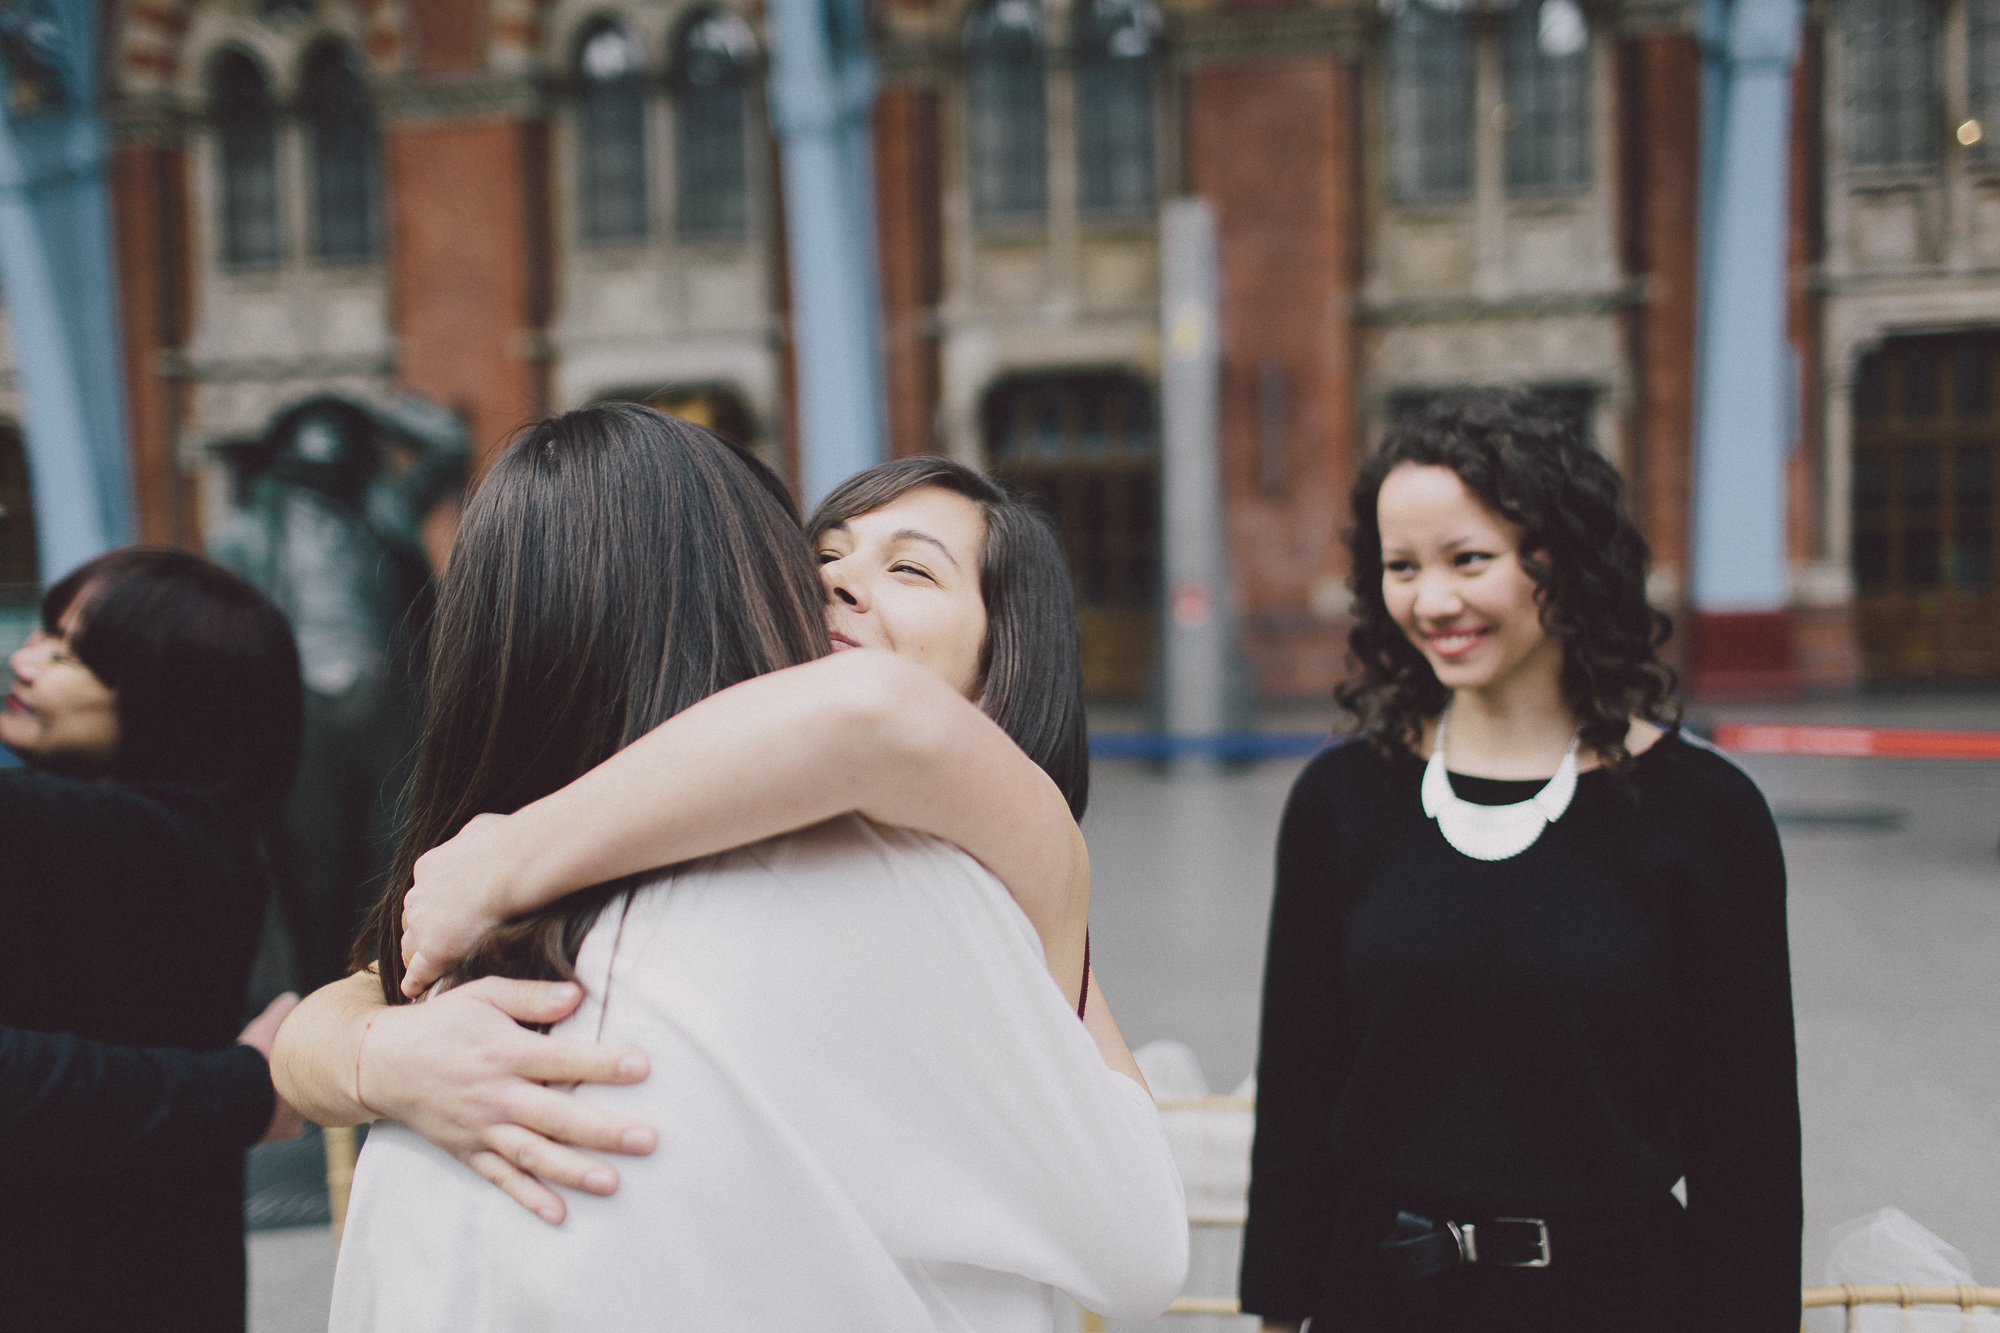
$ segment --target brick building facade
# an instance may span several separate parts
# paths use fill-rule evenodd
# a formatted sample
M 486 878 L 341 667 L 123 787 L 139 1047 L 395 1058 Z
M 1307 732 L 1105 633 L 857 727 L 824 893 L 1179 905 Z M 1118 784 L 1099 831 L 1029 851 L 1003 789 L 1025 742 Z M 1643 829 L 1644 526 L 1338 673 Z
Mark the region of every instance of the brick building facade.
M 1016 478 L 1055 510 L 1076 570 L 1093 684 L 1110 697 L 1144 691 L 1157 593 L 1158 200 L 1193 192 L 1215 203 L 1221 244 L 1224 489 L 1241 648 L 1258 692 L 1271 698 L 1323 695 L 1340 672 L 1346 603 L 1339 531 L 1354 461 L 1401 411 L 1471 384 L 1510 383 L 1550 393 L 1623 469 L 1656 554 L 1655 601 L 1679 612 L 1688 562 L 1702 66 L 1689 3 L 1645 0 L 877 0 L 874 166 L 893 451 L 942 451 Z M 532 415 L 611 397 L 638 397 L 733 430 L 781 469 L 793 469 L 782 201 L 762 89 L 764 22 L 753 0 L 108 0 L 118 260 L 140 512 L 146 537 L 194 543 L 230 501 L 213 445 L 255 432 L 287 403 L 326 389 L 374 399 L 412 388 L 463 411 L 483 452 Z M 2000 426 L 1990 385 L 2000 311 L 2000 155 L 1988 157 L 1982 115 L 2000 132 L 2000 2 L 1815 2 L 1794 87 L 1790 329 L 1799 375 L 1789 523 L 1797 661 L 1807 686 L 2000 676 L 1986 610 Z

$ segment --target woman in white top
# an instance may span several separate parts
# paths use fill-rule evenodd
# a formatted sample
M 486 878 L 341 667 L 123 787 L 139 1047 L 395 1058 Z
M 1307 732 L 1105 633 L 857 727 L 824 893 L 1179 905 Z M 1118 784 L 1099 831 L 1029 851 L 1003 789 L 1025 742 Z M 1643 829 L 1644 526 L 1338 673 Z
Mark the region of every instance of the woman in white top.
M 572 1223 L 557 1233 L 529 1220 L 415 1135 L 379 1130 L 363 1157 L 339 1284 L 337 1326 L 602 1326 L 731 1327 L 785 1317 L 815 1327 L 1047 1328 L 1055 1285 L 1119 1312 L 1157 1310 L 1177 1288 L 1186 1253 L 1179 1184 L 1137 1074 L 1101 1004 L 1079 1025 L 1088 868 L 1059 790 L 967 702 L 940 709 L 938 677 L 878 653 L 852 653 L 701 696 L 816 651 L 819 599 L 783 507 L 744 460 L 702 433 L 634 408 L 600 408 L 543 423 L 512 448 L 474 499 L 441 601 L 430 715 L 405 851 L 380 926 L 392 942 L 415 855 L 483 809 L 519 810 L 491 838 L 583 800 L 612 823 L 677 784 L 695 792 L 693 830 L 640 830 L 616 846 L 578 835 L 541 868 L 616 863 L 654 844 L 712 852 L 757 824 L 699 796 L 773 767 L 773 746 L 812 775 L 765 788 L 786 811 L 931 824 L 979 857 L 1015 895 L 959 850 L 850 819 L 673 874 L 632 894 L 606 884 L 492 932 L 451 975 L 563 976 L 573 960 L 592 1001 L 567 1026 L 649 1046 L 667 1073 L 640 1089 L 594 1089 L 599 1099 L 630 1099 L 667 1130 L 662 1150 L 631 1169 L 616 1199 L 572 1199 Z M 960 762 L 978 766 L 989 809 L 959 826 L 924 785 Z M 540 799 L 623 745 L 624 753 L 560 796 Z M 385 989 L 401 981 L 398 952 L 382 951 Z M 887 756 L 911 771 L 871 777 Z

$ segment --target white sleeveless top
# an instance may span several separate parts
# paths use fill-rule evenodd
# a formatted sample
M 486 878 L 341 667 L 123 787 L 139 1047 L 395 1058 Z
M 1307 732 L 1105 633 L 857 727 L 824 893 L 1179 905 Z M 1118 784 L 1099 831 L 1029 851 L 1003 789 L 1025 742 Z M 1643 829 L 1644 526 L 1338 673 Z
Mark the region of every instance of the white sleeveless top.
M 1186 1274 L 1188 1237 L 1183 1189 L 1153 1104 L 1135 1080 L 1109 1070 L 1047 971 L 1037 934 L 1003 887 L 969 856 L 940 842 L 851 817 L 668 873 L 608 907 L 584 943 L 577 968 L 588 998 L 558 1033 L 639 1045 L 651 1055 L 651 1078 L 633 1087 L 582 1086 L 579 1095 L 654 1123 L 662 1141 L 651 1157 L 617 1159 L 622 1185 L 610 1199 L 569 1192 L 569 1220 L 551 1228 L 407 1128 L 386 1123 L 371 1133 L 358 1165 L 335 1282 L 332 1333 L 462 1330 L 832 1330 L 1039 1333 L 1056 1328 L 1059 1290 L 1104 1315 L 1150 1317 L 1176 1296 Z

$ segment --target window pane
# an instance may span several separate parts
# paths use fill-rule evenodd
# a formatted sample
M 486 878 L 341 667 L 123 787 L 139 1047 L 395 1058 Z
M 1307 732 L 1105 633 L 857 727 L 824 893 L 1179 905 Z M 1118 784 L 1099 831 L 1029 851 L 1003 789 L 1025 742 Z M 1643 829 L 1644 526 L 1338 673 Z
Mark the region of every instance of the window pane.
M 216 61 L 213 78 L 212 101 L 221 177 L 221 222 L 223 262 L 234 266 L 275 263 L 281 256 L 275 157 L 275 123 L 265 80 L 257 65 L 241 52 L 229 52 Z
M 1995 344 L 1986 338 L 1967 338 L 1957 342 L 1953 348 L 1953 413 L 1962 420 L 1975 420 L 1985 417 L 1992 411 L 1993 397 L 1992 370 Z
M 583 236 L 589 241 L 609 241 L 642 238 L 646 231 L 643 95 L 638 48 L 618 27 L 607 25 L 595 29 L 580 45 L 578 64 L 581 86 L 578 113 L 578 158 Z
M 1090 0 L 1079 21 L 1074 72 L 1078 127 L 1078 161 L 1081 207 L 1089 214 L 1147 213 L 1154 204 L 1153 54 L 1163 22 L 1152 0 Z
M 1953 563 L 1950 581 L 1957 587 L 1970 589 L 1983 588 L 1989 583 L 1992 533 L 1991 446 L 1966 444 L 1959 447 L 1954 462 L 1953 529 Z
M 1857 587 L 1863 591 L 1878 591 L 1890 587 L 1889 538 L 1890 507 L 1888 458 L 1880 451 L 1856 450 L 1853 467 L 1852 502 L 1854 514 L 1853 547 L 1854 575 Z
M 357 55 L 344 43 L 330 42 L 315 48 L 307 59 L 302 100 L 311 142 L 314 195 L 314 252 L 319 258 L 331 260 L 366 260 L 377 254 L 377 140 L 374 117 Z
M 1041 11 L 1035 0 L 993 0 L 973 13 L 966 26 L 968 54 L 968 143 L 974 212 L 981 222 L 1039 221 L 1046 206 L 1046 133 Z
M 1880 419 L 1886 411 L 1887 391 L 1887 366 L 1885 353 L 1876 350 L 1862 357 L 1857 367 L 1853 390 L 1853 412 L 1857 421 L 1870 421 Z
M 1941 471 L 1939 453 L 1934 447 L 1908 451 L 1902 458 L 1902 533 L 1903 587 L 1912 592 L 1933 589 L 1939 584 L 1941 568 Z
M 746 235 L 748 222 L 747 101 L 750 73 L 756 54 L 755 39 L 747 24 L 734 13 L 717 11 L 702 15 L 687 27 L 676 50 L 674 68 L 676 143 L 676 229 L 683 238 L 699 240 L 737 240 Z
M 1471 185 L 1472 41 L 1464 16 L 1436 9 L 1424 0 L 1403 0 L 1392 22 L 1387 65 L 1391 186 L 1399 203 L 1443 202 L 1464 198 Z
M 1937 416 L 1940 410 L 1939 378 L 1943 363 L 1936 341 L 1931 339 L 1912 339 L 1902 346 L 1900 358 L 1902 385 L 1902 413 L 1905 419 L 1925 419 Z
M 1840 16 L 1843 50 L 1848 164 L 1857 167 L 1905 167 L 1929 165 L 1935 158 L 1934 17 L 1928 0 L 1842 0 Z
M 1983 137 L 1969 149 L 1969 156 L 1976 161 L 1989 163 L 2000 162 L 2000 149 L 1995 146 L 1996 136 L 2000 136 L 2000 0 L 1965 0 L 1968 43 L 1968 112 L 1982 123 Z
M 1591 50 L 1587 24 L 1575 0 L 1544 0 L 1520 4 L 1508 18 L 1503 45 L 1504 98 L 1512 118 L 1506 141 L 1506 180 L 1510 191 L 1563 192 L 1587 188 L 1590 173 L 1589 120 Z

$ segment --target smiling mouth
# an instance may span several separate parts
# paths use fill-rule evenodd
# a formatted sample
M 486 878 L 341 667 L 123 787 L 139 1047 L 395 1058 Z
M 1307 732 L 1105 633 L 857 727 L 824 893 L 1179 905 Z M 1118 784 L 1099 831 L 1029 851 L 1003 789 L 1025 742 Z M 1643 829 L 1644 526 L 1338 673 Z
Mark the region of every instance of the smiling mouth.
M 1481 629 L 1426 634 L 1426 641 L 1433 652 L 1444 658 L 1455 658 L 1468 652 L 1486 637 L 1489 631 Z

